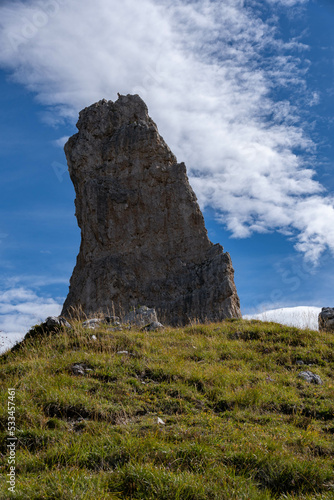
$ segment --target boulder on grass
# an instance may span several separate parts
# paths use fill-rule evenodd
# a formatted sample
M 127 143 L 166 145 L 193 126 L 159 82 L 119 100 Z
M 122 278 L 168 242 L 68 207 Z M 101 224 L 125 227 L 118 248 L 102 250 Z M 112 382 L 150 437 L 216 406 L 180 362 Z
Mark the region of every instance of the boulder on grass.
M 82 323 L 82 326 L 85 328 L 94 329 L 99 326 L 102 322 L 102 319 L 97 318 L 94 318 L 87 320 Z
M 155 331 L 159 330 L 164 329 L 164 327 L 160 322 L 156 321 L 155 321 L 147 325 L 146 325 L 141 329 L 144 331 Z
M 136 309 L 128 314 L 124 317 L 124 323 L 128 323 L 132 325 L 143 327 L 152 323 L 157 323 L 158 321 L 156 311 L 152 308 L 148 308 L 147 306 L 143 306 L 137 309 Z
M 57 327 L 64 326 L 68 328 L 71 328 L 71 326 L 66 319 L 60 316 L 59 317 L 51 316 L 47 318 L 46 319 L 44 323 L 45 323 L 46 327 L 51 328 Z

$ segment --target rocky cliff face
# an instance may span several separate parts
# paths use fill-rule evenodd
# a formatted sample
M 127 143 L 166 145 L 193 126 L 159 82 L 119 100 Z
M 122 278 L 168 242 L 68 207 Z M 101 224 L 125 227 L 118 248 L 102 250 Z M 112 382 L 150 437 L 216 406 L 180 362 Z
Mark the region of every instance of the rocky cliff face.
M 69 293 L 63 307 L 62 315 L 69 315 L 73 308 L 81 308 L 87 314 L 99 312 L 122 314 L 139 305 L 145 305 L 156 308 L 159 318 L 171 324 L 183 324 L 192 319 L 217 321 L 228 317 L 240 317 L 240 306 L 233 277 L 234 273 L 230 257 L 219 244 L 214 245 L 209 241 L 203 218 L 194 193 L 188 182 L 185 165 L 177 162 L 176 158 L 159 134 L 157 127 L 149 116 L 146 105 L 138 95 L 120 96 L 116 102 L 103 100 L 81 111 L 77 125 L 79 132 L 70 138 L 65 147 L 69 170 L 76 192 L 76 214 L 82 237 L 80 250 L 71 280 Z

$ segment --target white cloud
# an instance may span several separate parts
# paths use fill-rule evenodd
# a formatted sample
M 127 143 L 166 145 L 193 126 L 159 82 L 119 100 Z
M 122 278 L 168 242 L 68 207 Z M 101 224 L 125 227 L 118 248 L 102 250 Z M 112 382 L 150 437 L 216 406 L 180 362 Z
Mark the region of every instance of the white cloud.
M 211 1 L 159 0 L 124 0 L 120 3 L 113 0 L 50 0 L 42 3 L 38 0 L 6 2 L 0 6 L 0 65 L 11 72 L 15 80 L 27 86 L 46 107 L 48 120 L 75 119 L 80 109 L 102 98 L 116 99 L 116 93 L 139 93 L 148 104 L 150 113 L 159 126 L 160 131 L 180 161 L 186 161 L 192 184 L 202 207 L 210 206 L 216 211 L 217 217 L 236 237 L 246 237 L 255 232 L 280 231 L 297 237 L 297 248 L 314 262 L 327 247 L 334 251 L 334 234 L 327 227 L 334 227 L 333 199 L 314 178 L 315 171 L 309 168 L 305 154 L 314 155 L 315 147 L 300 125 L 297 102 L 292 103 L 295 86 L 303 90 L 304 106 L 316 104 L 317 94 L 307 90 L 305 79 L 308 64 L 303 55 L 307 47 L 296 38 L 284 43 L 279 36 L 275 21 L 276 7 L 287 8 L 304 4 L 306 0 L 266 0 L 271 15 L 263 21 L 250 6 L 240 0 Z M 291 100 L 276 101 L 272 94 L 280 85 L 291 89 Z M 253 0 L 252 4 L 263 10 L 264 3 Z
M 32 325 L 38 324 L 45 320 L 47 316 L 59 316 L 62 305 L 55 300 L 50 298 L 41 296 L 32 290 L 21 286 L 15 288 L 11 288 L 0 293 L 0 353 L 5 350 L 16 341 L 22 339 Z
M 53 140 L 53 144 L 57 147 L 64 148 L 65 143 L 66 143 L 69 138 L 69 136 L 63 136 L 58 139 L 54 141 Z
M 0 279 L 0 287 L 6 290 L 0 293 L 0 300 L 4 301 L 7 296 L 11 301 L 13 297 L 19 298 L 18 294 L 21 289 L 23 294 L 27 294 L 23 298 L 28 300 L 30 296 L 34 296 L 35 292 L 32 291 L 32 289 L 49 286 L 51 285 L 68 284 L 68 277 L 63 276 L 59 275 L 50 275 L 48 276 L 44 275 L 28 274 L 23 275 L 12 275 L 8 278 L 4 277 Z

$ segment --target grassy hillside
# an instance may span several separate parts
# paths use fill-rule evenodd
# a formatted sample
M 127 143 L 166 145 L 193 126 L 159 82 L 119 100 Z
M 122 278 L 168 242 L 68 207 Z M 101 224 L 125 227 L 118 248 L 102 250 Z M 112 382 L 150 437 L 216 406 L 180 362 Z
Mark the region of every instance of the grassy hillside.
M 256 321 L 230 320 L 219 324 L 199 325 L 150 333 L 138 330 L 110 331 L 106 325 L 94 331 L 85 329 L 77 322 L 71 331 L 60 330 L 57 334 L 32 337 L 20 350 L 0 357 L 1 381 L 1 499 L 118 499 L 205 500 L 334 499 L 333 453 L 334 449 L 334 335 L 292 328 Z M 16 388 L 16 494 L 8 493 L 5 475 L 8 470 L 7 427 L 7 388 Z M 297 376 L 303 370 L 310 370 L 321 377 L 323 385 L 310 384 Z M 81 373 L 72 365 L 82 363 Z

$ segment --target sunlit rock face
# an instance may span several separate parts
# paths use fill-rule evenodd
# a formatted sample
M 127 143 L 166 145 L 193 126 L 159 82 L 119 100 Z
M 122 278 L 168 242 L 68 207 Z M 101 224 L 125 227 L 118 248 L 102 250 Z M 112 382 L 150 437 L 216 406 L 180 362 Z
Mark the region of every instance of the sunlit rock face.
M 75 307 L 87 314 L 104 313 L 126 314 L 130 309 L 143 305 L 155 308 L 161 321 L 171 324 L 183 324 L 196 319 L 200 321 L 240 317 L 240 305 L 234 281 L 234 272 L 229 254 L 223 252 L 222 246 L 210 242 L 196 197 L 188 181 L 185 165 L 177 160 L 159 133 L 156 125 L 149 116 L 147 107 L 138 95 L 120 96 L 116 102 L 103 100 L 81 111 L 77 125 L 79 132 L 70 138 L 65 146 L 70 175 L 76 191 L 76 214 L 81 233 L 81 247 L 70 283 L 70 289 L 61 315 L 69 316 Z

